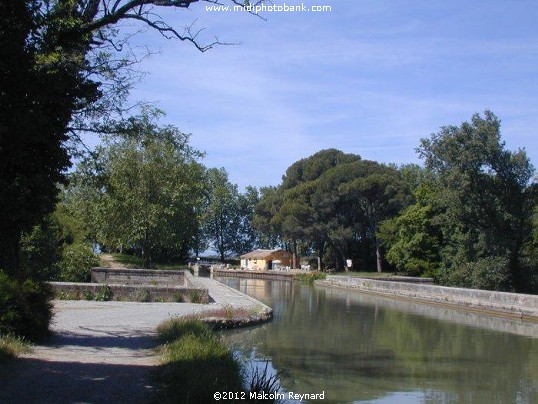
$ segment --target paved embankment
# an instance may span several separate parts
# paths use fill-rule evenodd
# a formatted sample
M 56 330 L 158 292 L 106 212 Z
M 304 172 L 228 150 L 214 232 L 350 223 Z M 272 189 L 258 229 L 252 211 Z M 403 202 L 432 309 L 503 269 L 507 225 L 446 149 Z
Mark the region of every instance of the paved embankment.
M 171 317 L 205 312 L 228 307 L 241 308 L 253 313 L 266 312 L 269 308 L 256 300 L 214 280 L 200 278 L 195 281 L 208 290 L 215 303 L 209 304 L 167 303 L 104 302 L 82 301 L 54 301 L 55 314 L 52 327 L 54 335 L 46 345 L 35 346 L 33 353 L 7 363 L 0 370 L 0 403 L 30 402 L 35 403 L 61 403 L 84 402 L 99 403 L 122 402 L 149 402 L 154 399 L 155 387 L 151 378 L 151 370 L 159 363 L 155 353 L 155 328 L 161 322 Z
M 486 313 L 500 316 L 513 317 L 528 321 L 538 322 L 538 296 L 532 295 L 457 288 L 387 281 L 383 281 L 345 276 L 328 276 L 326 280 L 314 282 L 318 286 L 337 287 L 378 294 L 395 298 L 403 299 L 426 303 L 452 307 Z

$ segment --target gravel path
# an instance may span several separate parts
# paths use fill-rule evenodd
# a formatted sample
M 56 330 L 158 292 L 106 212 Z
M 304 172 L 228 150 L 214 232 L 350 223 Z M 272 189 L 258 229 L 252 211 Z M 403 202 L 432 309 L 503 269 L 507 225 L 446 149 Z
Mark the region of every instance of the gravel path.
M 261 303 L 237 291 L 214 280 L 198 278 L 199 283 L 209 289 L 209 293 L 215 302 L 209 305 L 178 303 L 95 302 L 89 301 L 55 301 L 55 315 L 52 327 L 54 334 L 46 345 L 36 346 L 33 353 L 10 362 L 0 369 L 0 403 L 145 403 L 153 400 L 157 389 L 152 381 L 151 372 L 158 363 L 158 358 L 153 349 L 155 345 L 154 335 L 156 326 L 167 318 L 221 308 L 225 305 L 252 310 L 267 309 Z

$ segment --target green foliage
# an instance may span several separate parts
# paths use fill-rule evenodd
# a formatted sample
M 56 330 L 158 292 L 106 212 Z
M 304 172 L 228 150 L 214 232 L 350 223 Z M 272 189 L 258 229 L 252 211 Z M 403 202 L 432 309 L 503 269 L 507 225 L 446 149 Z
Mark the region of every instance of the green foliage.
M 312 285 L 316 280 L 322 280 L 326 279 L 326 274 L 321 272 L 313 272 L 309 273 L 305 273 L 299 274 L 294 275 L 293 279 L 296 280 Z
M 94 300 L 97 301 L 108 301 L 112 300 L 113 296 L 113 294 L 112 290 L 109 285 L 103 285 L 103 287 L 102 285 L 96 294 L 95 293 Z
M 188 293 L 188 299 L 190 303 L 194 303 L 198 304 L 203 303 L 203 295 L 202 291 L 196 290 L 189 290 Z
M 511 277 L 508 259 L 504 257 L 487 257 L 474 262 L 470 262 L 462 263 L 442 272 L 440 278 L 441 283 L 448 286 L 454 286 L 471 288 L 476 289 L 482 289 L 502 291 L 512 291 Z
M 159 324 L 157 328 L 157 338 L 161 344 L 168 343 L 190 334 L 203 339 L 209 338 L 211 334 L 211 330 L 206 324 L 199 320 L 183 320 L 179 318 L 171 318 Z
M 49 285 L 29 279 L 23 281 L 11 279 L 4 271 L 0 270 L 0 334 L 12 334 L 26 338 L 30 340 L 38 340 L 48 335 L 48 328 L 50 320 L 52 317 L 52 306 L 51 301 L 53 293 Z
M 62 237 L 62 231 L 58 222 L 53 215 L 49 215 L 38 225 L 34 226 L 30 232 L 23 234 L 21 241 L 21 266 L 25 276 L 42 281 L 46 281 L 58 279 L 59 275 L 59 269 L 58 265 L 61 258 L 63 238 Z
M 149 290 L 145 289 L 141 290 L 139 290 L 135 292 L 132 298 L 132 301 L 139 302 L 150 302 L 151 300 L 151 295 Z
M 162 348 L 164 368 L 160 377 L 165 385 L 163 393 L 164 399 L 176 402 L 193 403 L 212 402 L 214 392 L 221 391 L 241 391 L 242 387 L 241 382 L 240 368 L 230 352 L 209 329 L 204 323 L 198 320 L 183 320 L 171 319 L 158 327 L 158 337 L 160 341 L 167 342 Z
M 90 301 L 95 299 L 95 297 L 91 291 L 87 290 L 83 290 L 82 295 L 83 300 L 85 300 Z
M 353 258 L 357 267 L 366 268 L 378 257 L 378 269 L 381 269 L 381 250 L 377 238 L 378 225 L 382 220 L 395 214 L 409 202 L 409 189 L 396 169 L 374 162 L 361 160 L 360 156 L 349 154 L 333 149 L 321 151 L 290 166 L 286 172 L 281 185 L 277 188 L 264 189 L 253 221 L 254 225 L 270 239 L 286 243 L 293 252 L 310 254 L 314 251 L 317 256 L 334 260 L 336 269 L 343 269 L 346 258 Z
M 383 222 L 380 229 L 380 236 L 389 247 L 386 257 L 387 261 L 395 266 L 400 272 L 404 272 L 411 276 L 423 276 L 436 278 L 438 269 L 440 265 L 440 250 L 442 242 L 442 236 L 439 226 L 435 225 L 436 210 L 431 203 L 434 193 L 433 189 L 423 184 L 418 187 L 415 193 L 417 203 L 406 208 L 398 217 Z
M 188 145 L 189 136 L 170 126 L 159 127 L 156 121 L 162 113 L 158 110 L 144 109 L 141 116 L 116 124 L 115 129 L 117 135 L 108 139 L 105 145 L 98 150 L 98 162 L 99 170 L 95 170 L 95 162 L 88 160 L 79 165 L 68 190 L 70 203 L 81 208 L 77 210 L 97 242 L 104 246 L 114 249 L 129 247 L 141 255 L 144 267 L 152 267 L 156 258 L 185 256 L 191 247 L 198 230 L 200 218 L 198 213 L 202 200 L 204 167 L 196 161 L 202 155 Z
M 3 335 L 0 334 L 0 364 L 21 354 L 30 352 L 31 350 L 30 346 L 23 338 L 15 336 L 11 334 Z
M 113 253 L 111 255 L 115 261 L 121 264 L 127 268 L 141 268 L 143 265 L 143 261 L 138 257 L 131 255 L 125 254 L 121 254 Z
M 429 139 L 422 139 L 418 152 L 434 175 L 437 192 L 433 203 L 439 208 L 435 220 L 442 233 L 443 241 L 441 260 L 445 273 L 441 278 L 452 284 L 471 284 L 477 287 L 510 290 L 521 290 L 525 288 L 522 271 L 524 263 L 524 246 L 530 241 L 533 209 L 536 205 L 536 184 L 530 183 L 534 169 L 524 151 L 511 152 L 505 149 L 500 133 L 500 120 L 492 113 L 486 110 L 483 117 L 477 114 L 472 117 L 471 122 L 465 122 L 459 127 L 452 126 L 444 127 Z M 467 282 L 464 274 L 468 274 L 471 278 Z M 476 276 L 485 278 L 481 282 Z
M 60 272 L 60 280 L 67 282 L 89 282 L 91 277 L 91 268 L 99 266 L 99 260 L 97 256 L 89 245 L 81 243 L 67 245 L 62 252 L 62 258 L 58 265 Z

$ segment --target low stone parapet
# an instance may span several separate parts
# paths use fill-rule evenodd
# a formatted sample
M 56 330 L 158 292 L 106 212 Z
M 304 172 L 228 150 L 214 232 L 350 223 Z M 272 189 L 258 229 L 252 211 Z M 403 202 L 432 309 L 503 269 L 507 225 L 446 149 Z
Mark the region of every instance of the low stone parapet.
M 211 271 L 212 276 L 229 277 L 233 277 L 255 279 L 278 280 L 292 281 L 295 272 L 291 272 L 275 270 L 248 270 L 220 269 L 212 268 Z
M 210 299 L 207 289 L 202 288 L 178 286 L 131 285 L 125 285 L 97 283 L 50 282 L 57 299 L 82 300 L 107 300 L 124 301 L 147 302 L 173 302 L 208 303 Z
M 332 275 L 323 280 L 319 280 L 314 283 L 320 286 L 331 286 L 352 289 L 394 297 L 470 310 L 486 312 L 492 314 L 520 318 L 525 320 L 538 322 L 538 296 L 534 295 L 500 292 L 482 290 L 446 287 L 384 280 L 384 281 L 354 277 Z
M 127 285 L 136 284 L 141 284 L 157 286 L 158 285 L 164 285 L 185 286 L 185 271 L 163 270 L 137 269 L 117 268 L 96 267 L 91 269 L 91 281 L 94 283 L 119 284 Z

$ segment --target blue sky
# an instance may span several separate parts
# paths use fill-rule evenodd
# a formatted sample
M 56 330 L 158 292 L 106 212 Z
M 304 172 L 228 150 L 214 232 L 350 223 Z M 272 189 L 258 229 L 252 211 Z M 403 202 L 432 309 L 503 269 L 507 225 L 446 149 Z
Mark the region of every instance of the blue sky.
M 198 27 L 206 27 L 199 39 L 208 42 L 216 35 L 221 41 L 241 43 L 237 46 L 221 46 L 202 54 L 189 44 L 163 39 L 151 33 L 138 36 L 137 41 L 161 52 L 144 61 L 141 68 L 149 73 L 132 92 L 131 99 L 154 102 L 168 114 L 165 120 L 192 134 L 191 144 L 207 153 L 203 163 L 210 167 L 225 167 L 230 174 L 230 179 L 241 186 L 277 185 L 288 165 L 321 149 L 333 147 L 376 161 L 400 163 L 419 162 L 414 150 L 422 137 L 427 137 L 443 125 L 458 124 L 488 107 L 502 120 L 502 134 L 509 150 L 524 146 L 534 165 L 538 160 L 538 9 L 535 1 L 518 0 L 458 1 L 414 1 L 302 0 L 305 5 L 330 5 L 333 11 L 321 13 L 264 13 L 265 21 L 246 13 L 206 12 L 204 2 L 194 3 L 189 10 L 165 11 L 166 20 L 177 27 L 195 21 Z M 294 0 L 275 0 L 274 4 L 302 4 Z

